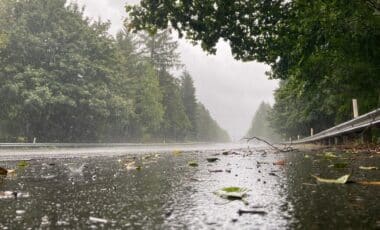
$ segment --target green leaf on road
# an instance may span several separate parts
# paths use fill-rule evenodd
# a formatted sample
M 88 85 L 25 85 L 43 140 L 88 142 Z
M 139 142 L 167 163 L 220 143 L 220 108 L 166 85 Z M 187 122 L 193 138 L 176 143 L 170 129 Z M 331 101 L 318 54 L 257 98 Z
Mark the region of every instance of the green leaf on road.
M 21 168 L 27 167 L 29 164 L 27 161 L 23 160 L 19 162 L 18 162 L 17 166 Z
M 333 152 L 326 152 L 325 154 L 324 152 L 324 157 L 328 159 L 334 158 L 338 158 L 337 157 Z
M 245 188 L 235 187 L 226 187 L 221 189 L 214 192 L 214 193 L 219 196 L 226 199 L 233 199 L 231 200 L 238 199 L 242 199 L 247 196 L 247 191 L 249 190 Z
M 188 161 L 188 165 L 192 167 L 197 167 L 198 165 L 198 163 L 194 161 L 190 161 L 189 163 Z

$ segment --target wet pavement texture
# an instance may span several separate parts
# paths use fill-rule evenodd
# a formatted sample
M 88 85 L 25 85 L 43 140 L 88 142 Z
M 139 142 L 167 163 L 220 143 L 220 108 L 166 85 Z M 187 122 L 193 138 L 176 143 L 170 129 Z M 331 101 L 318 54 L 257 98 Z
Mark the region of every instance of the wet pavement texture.
M 215 150 L 199 151 L 171 151 L 158 154 L 148 153 L 102 156 L 83 156 L 79 157 L 31 159 L 26 167 L 16 166 L 21 162 L 8 160 L 0 161 L 0 168 L 17 168 L 16 173 L 0 179 L 0 229 L 60 229 L 109 229 L 294 229 L 373 229 L 380 228 L 380 186 L 365 186 L 354 183 L 342 184 L 329 184 L 317 183 L 311 174 L 327 178 L 335 178 L 351 173 L 351 181 L 378 181 L 380 177 L 380 170 L 359 170 L 360 166 L 380 166 L 380 154 L 334 153 L 336 157 L 327 157 L 321 152 L 306 153 L 300 152 L 276 153 L 260 148 L 253 148 L 230 151 Z M 226 200 L 214 194 L 215 190 L 236 185 L 248 189 L 247 203 L 240 200 Z M 347 167 L 333 167 L 337 163 L 347 163 Z M 214 162 L 208 162 L 206 158 L 219 158 Z M 197 162 L 198 166 L 192 167 L 189 162 Z M 244 213 L 244 211 L 254 211 L 254 213 Z

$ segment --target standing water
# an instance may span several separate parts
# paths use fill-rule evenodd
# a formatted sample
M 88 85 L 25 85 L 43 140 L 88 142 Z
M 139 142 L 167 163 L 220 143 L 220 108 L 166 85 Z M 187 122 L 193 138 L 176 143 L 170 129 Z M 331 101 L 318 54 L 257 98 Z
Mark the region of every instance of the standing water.
M 304 229 L 335 228 L 370 229 L 380 228 L 379 186 L 366 186 L 354 183 L 341 184 L 319 183 L 311 175 L 329 178 L 336 178 L 348 174 L 352 175 L 350 180 L 361 181 L 372 181 L 380 177 L 380 170 L 361 170 L 360 166 L 380 166 L 380 155 L 341 153 L 334 153 L 334 157 L 323 152 L 305 153 L 301 152 L 277 153 L 263 147 L 231 146 L 177 146 L 156 147 L 152 146 L 139 147 L 141 151 L 119 148 L 93 149 L 37 150 L 13 150 L 0 152 L 0 167 L 17 170 L 0 179 L 0 229 L 11 229 L 41 228 L 48 229 L 62 228 L 69 229 L 103 228 L 122 229 L 126 228 L 141 229 L 166 229 L 171 228 L 212 229 L 275 229 L 298 228 Z M 216 191 L 228 187 L 237 187 L 246 189 L 244 199 L 229 200 L 217 195 Z M 10 160 L 12 154 L 16 160 Z M 28 159 L 20 163 L 20 159 Z

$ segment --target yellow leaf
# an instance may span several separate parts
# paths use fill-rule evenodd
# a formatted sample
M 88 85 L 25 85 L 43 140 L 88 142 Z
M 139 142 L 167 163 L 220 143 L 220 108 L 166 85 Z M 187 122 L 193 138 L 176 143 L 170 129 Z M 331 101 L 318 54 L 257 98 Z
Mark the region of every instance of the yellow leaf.
M 315 178 L 316 178 L 318 182 L 324 183 L 328 183 L 343 184 L 347 183 L 348 180 L 350 176 L 350 174 L 346 174 L 348 175 L 345 175 L 337 179 L 327 179 L 318 177 L 314 175 L 311 176 Z

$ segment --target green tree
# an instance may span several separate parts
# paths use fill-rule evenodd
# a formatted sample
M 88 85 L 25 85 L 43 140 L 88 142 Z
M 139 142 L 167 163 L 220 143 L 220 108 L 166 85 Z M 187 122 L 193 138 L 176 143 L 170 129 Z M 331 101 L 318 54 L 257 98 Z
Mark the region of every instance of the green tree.
M 130 140 L 141 140 L 148 141 L 153 139 L 162 122 L 164 110 L 162 103 L 162 95 L 157 75 L 151 63 L 139 53 L 138 46 L 139 41 L 137 37 L 125 30 L 121 30 L 116 36 L 117 48 L 119 52 L 120 70 L 123 76 L 117 83 L 119 85 L 114 88 L 119 88 L 123 91 L 124 98 L 130 100 L 134 109 L 133 114 L 129 120 L 127 130 L 127 135 Z
M 4 30 L 8 37 L 8 42 L 5 47 L 1 47 L 0 70 L 1 85 L 0 90 L 2 111 L 1 120 L 6 120 L 12 135 L 24 135 L 30 138 L 35 136 L 42 140 L 58 140 L 62 141 L 95 140 L 101 138 L 110 114 L 109 107 L 113 98 L 110 86 L 114 73 L 115 54 L 112 40 L 107 33 L 108 25 L 100 23 L 90 24 L 89 20 L 84 18 L 82 13 L 75 4 L 67 6 L 65 0 L 20 0 L 7 3 L 7 14 L 5 20 L 7 26 Z
M 197 126 L 196 122 L 197 118 L 197 102 L 195 93 L 195 89 L 193 81 L 190 75 L 187 71 L 184 71 L 181 78 L 181 87 L 182 99 L 185 110 L 185 112 L 191 124 L 191 127 L 189 131 L 188 138 L 189 139 L 194 139 L 196 136 L 197 130 Z
M 203 104 L 199 103 L 197 105 L 197 139 L 198 141 L 207 142 L 229 142 L 230 138 L 227 132 L 220 127 L 217 123 L 211 116 L 209 112 L 205 107 Z
M 310 127 L 320 130 L 351 118 L 351 98 L 358 98 L 361 113 L 380 107 L 380 82 L 378 78 L 380 71 L 380 2 L 372 0 L 354 0 L 350 1 L 338 0 L 327 1 L 321 0 L 312 1 L 304 0 L 287 1 L 283 0 L 241 1 L 164 1 L 142 0 L 140 6 L 127 6 L 129 27 L 133 30 L 147 30 L 153 32 L 158 29 L 163 29 L 169 26 L 178 31 L 180 36 L 184 36 L 194 42 L 200 42 L 204 50 L 214 53 L 217 42 L 221 39 L 228 41 L 235 59 L 254 60 L 271 65 L 270 78 L 285 80 L 276 93 L 276 100 L 271 120 L 278 131 L 286 135 L 307 134 Z
M 269 121 L 269 117 L 272 109 L 269 103 L 262 102 L 256 112 L 251 123 L 251 125 L 246 135 L 246 137 L 257 137 L 262 138 L 269 141 L 280 141 L 279 137 L 274 131 L 270 125 Z
M 7 6 L 7 4 L 5 0 L 0 0 L 0 28 L 5 28 L 6 26 L 5 21 Z M 1 30 L 0 33 L 0 48 L 3 48 L 5 45 L 7 41 L 7 33 L 6 35 L 5 30 Z
M 279 47 L 277 44 L 277 37 L 282 28 L 284 19 L 288 17 L 291 2 L 283 0 L 239 1 L 231 1 L 227 0 L 219 1 L 188 1 L 182 0 L 178 1 L 172 0 L 165 1 L 147 0 L 142 0 L 139 5 L 128 5 L 126 8 L 129 14 L 129 18 L 127 21 L 129 28 L 133 30 L 146 30 L 153 34 L 159 29 L 165 29 L 169 25 L 178 32 L 180 37 L 184 36 L 195 43 L 200 41 L 203 49 L 211 53 L 215 53 L 215 47 L 220 38 L 229 42 L 233 54 L 235 58 L 245 60 L 257 60 L 272 63 L 277 59 L 276 51 Z
M 186 136 L 191 128 L 191 124 L 187 115 L 185 109 L 182 99 L 181 94 L 180 82 L 172 77 L 168 72 L 164 71 L 160 75 L 160 86 L 162 91 L 163 97 L 163 104 L 165 108 L 164 117 L 164 121 L 162 125 L 162 130 L 161 134 L 163 134 L 165 140 L 169 140 L 182 141 Z
M 156 68 L 159 73 L 164 71 L 168 71 L 172 68 L 181 66 L 179 58 L 179 53 L 177 52 L 178 46 L 178 42 L 173 40 L 168 30 L 162 30 L 164 31 L 159 31 L 153 34 L 151 33 L 139 33 L 139 39 L 141 47 L 140 51 L 152 64 Z

